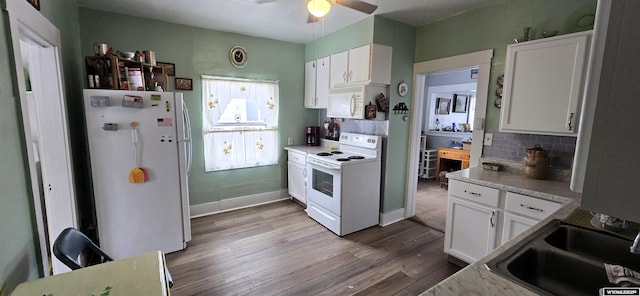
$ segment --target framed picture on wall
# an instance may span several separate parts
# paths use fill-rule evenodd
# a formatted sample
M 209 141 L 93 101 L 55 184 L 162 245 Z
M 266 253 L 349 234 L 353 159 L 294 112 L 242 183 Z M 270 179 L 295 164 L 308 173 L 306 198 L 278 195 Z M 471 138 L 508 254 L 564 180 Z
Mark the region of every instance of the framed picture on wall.
M 437 98 L 436 106 L 436 110 L 435 114 L 449 114 L 450 107 L 451 103 L 451 99 L 445 98 Z
M 468 102 L 469 96 L 467 95 L 460 95 L 454 94 L 454 103 L 453 112 L 456 113 L 466 113 L 467 111 Z
M 173 63 L 157 62 L 157 66 L 162 67 L 167 75 L 170 76 L 175 76 L 175 64 Z
M 192 81 L 192 79 L 184 78 L 175 78 L 175 89 L 178 90 L 193 90 Z

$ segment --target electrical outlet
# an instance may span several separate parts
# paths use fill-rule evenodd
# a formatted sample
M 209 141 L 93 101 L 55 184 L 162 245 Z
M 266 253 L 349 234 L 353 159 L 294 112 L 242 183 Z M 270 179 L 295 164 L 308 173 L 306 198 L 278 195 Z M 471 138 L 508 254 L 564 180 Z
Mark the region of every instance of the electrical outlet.
M 288 145 L 293 145 L 293 138 L 291 137 L 290 136 L 287 140 Z
M 489 146 L 493 145 L 492 144 L 493 138 L 493 134 L 491 133 L 485 133 L 484 136 L 484 145 Z

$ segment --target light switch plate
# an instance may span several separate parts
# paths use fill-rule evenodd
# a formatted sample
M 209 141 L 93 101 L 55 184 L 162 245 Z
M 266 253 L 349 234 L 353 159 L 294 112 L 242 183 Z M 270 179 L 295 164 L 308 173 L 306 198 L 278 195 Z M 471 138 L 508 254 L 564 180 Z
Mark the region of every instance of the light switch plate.
M 493 134 L 491 133 L 485 133 L 484 136 L 484 145 L 489 146 L 493 145 L 492 144 L 493 138 Z

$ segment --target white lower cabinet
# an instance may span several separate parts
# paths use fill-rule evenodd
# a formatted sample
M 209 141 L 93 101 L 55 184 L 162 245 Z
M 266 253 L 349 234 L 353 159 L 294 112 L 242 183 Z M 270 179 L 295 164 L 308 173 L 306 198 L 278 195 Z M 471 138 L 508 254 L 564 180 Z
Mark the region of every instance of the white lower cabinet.
M 507 242 L 528 229 L 540 221 L 538 220 L 531 219 L 523 216 L 517 215 L 507 212 L 505 212 L 504 215 L 502 236 L 501 245 Z
M 549 216 L 562 207 L 562 204 L 550 201 L 511 192 L 506 192 L 505 199 L 505 213 L 504 217 L 501 244 L 503 244 L 512 239 L 532 226 Z
M 486 206 L 459 198 L 449 195 L 444 247 L 445 247 L 445 252 L 462 260 L 468 263 L 472 263 L 481 258 L 489 252 L 494 249 L 496 238 L 499 209 Z
M 306 155 L 303 153 L 289 150 L 288 153 L 288 192 L 291 197 L 295 198 L 306 205 L 306 167 L 305 169 Z
M 444 250 L 448 254 L 468 263 L 472 263 L 483 257 L 498 246 L 512 239 L 552 214 L 564 205 L 560 203 L 506 191 L 502 191 L 495 188 L 454 180 L 449 180 L 448 209 L 446 220 Z

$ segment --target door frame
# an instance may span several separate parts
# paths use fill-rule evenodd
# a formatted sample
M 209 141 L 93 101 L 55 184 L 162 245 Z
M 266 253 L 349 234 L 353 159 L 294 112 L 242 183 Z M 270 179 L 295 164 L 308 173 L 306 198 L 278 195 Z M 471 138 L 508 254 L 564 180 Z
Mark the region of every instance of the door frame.
M 63 74 L 60 50 L 61 46 L 60 32 L 52 23 L 26 1 L 22 0 L 7 0 L 5 9 L 8 13 L 15 68 L 13 73 L 17 80 L 17 92 L 19 96 L 23 122 L 24 135 L 34 214 L 37 232 L 39 253 L 41 258 L 42 274 L 48 276 L 51 270 L 55 274 L 70 270 L 63 264 L 53 258 L 52 244 L 58 234 L 66 227 L 78 227 L 76 197 L 71 155 L 67 110 L 65 96 Z M 47 139 L 40 142 L 40 159 L 44 188 L 44 203 L 42 202 L 38 181 L 38 173 L 35 163 L 36 156 L 32 147 L 33 140 L 31 132 L 31 124 L 21 49 L 21 40 L 30 45 L 31 49 L 29 67 L 30 76 L 39 81 L 32 81 L 34 99 L 37 105 L 42 105 L 42 109 L 35 108 L 38 122 L 44 122 L 48 124 L 39 124 L 41 139 Z M 42 94 L 47 93 L 46 99 Z
M 493 48 L 476 52 L 416 63 L 414 64 L 413 83 L 414 89 L 413 91 L 410 130 L 406 185 L 405 206 L 405 218 L 409 218 L 415 215 L 416 190 L 419 165 L 419 154 L 420 136 L 422 129 L 423 102 L 427 92 L 426 81 L 430 74 L 478 66 L 478 73 L 476 99 L 476 108 L 472 138 L 476 140 L 472 142 L 470 162 L 471 167 L 478 166 L 483 147 L 484 130 L 491 64 L 493 56 Z

